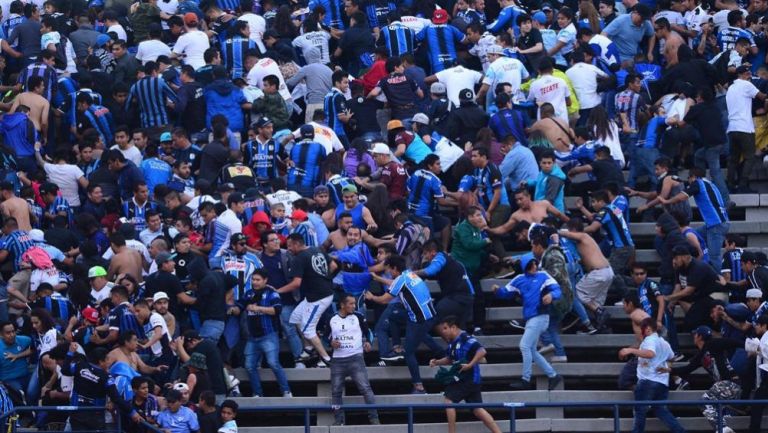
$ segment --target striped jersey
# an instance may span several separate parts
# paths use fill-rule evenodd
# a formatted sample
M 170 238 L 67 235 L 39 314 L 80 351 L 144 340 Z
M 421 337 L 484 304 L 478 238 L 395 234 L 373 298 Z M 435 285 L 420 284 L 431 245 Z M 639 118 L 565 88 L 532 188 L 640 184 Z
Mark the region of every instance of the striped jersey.
M 60 213 L 65 213 L 67 216 L 69 224 L 73 224 L 74 220 L 74 214 L 69 203 L 66 199 L 59 195 L 54 200 L 45 210 L 45 212 L 52 215 L 56 215 Z
M 319 183 L 321 171 L 321 163 L 326 159 L 326 154 L 324 146 L 319 143 L 312 141 L 300 141 L 291 149 L 290 158 L 294 165 L 288 169 L 287 180 L 288 188 L 303 193 L 311 192 Z
M 723 274 L 730 273 L 730 281 L 735 282 L 745 280 L 746 276 L 743 270 L 741 260 L 743 249 L 739 248 L 734 249 L 726 252 L 723 256 L 723 263 L 721 273 Z
M 473 336 L 469 336 L 466 332 L 462 332 L 457 338 L 450 342 L 446 351 L 446 356 L 455 362 L 468 363 L 474 358 L 477 352 L 482 346 L 478 340 Z M 475 384 L 481 384 L 480 364 L 476 363 L 470 370 L 459 373 L 459 381 L 462 382 L 470 381 Z
M 365 11 L 371 28 L 379 27 L 380 28 L 386 25 L 387 21 L 387 17 L 390 12 L 396 10 L 396 6 L 394 1 L 384 0 L 369 0 L 366 4 Z
M 262 269 L 263 265 L 259 258 L 253 253 L 249 252 L 239 255 L 231 251 L 227 251 L 222 257 L 221 263 L 223 272 L 236 278 L 237 284 L 233 289 L 233 295 L 236 302 L 243 298 L 246 293 L 251 290 L 251 277 L 256 269 Z
M 426 46 L 429 59 L 433 74 L 439 72 L 452 66 L 457 56 L 457 52 L 456 45 L 460 43 L 466 36 L 454 26 L 447 24 L 429 24 L 422 29 L 416 36 L 417 40 Z
M 343 10 L 344 8 L 343 1 L 339 0 L 310 0 L 308 4 L 308 8 L 311 12 L 318 6 L 322 5 L 326 12 L 323 19 L 323 24 L 331 28 L 345 30 L 344 19 L 344 14 Z
M 277 157 L 284 153 L 281 143 L 272 139 L 262 143 L 258 139 L 250 140 L 244 144 L 244 152 L 243 157 L 244 162 L 252 168 L 258 178 L 273 178 L 278 177 L 277 164 Z
M 131 200 L 124 203 L 123 206 L 123 216 L 128 219 L 128 222 L 134 224 L 136 231 L 139 232 L 146 228 L 146 214 L 147 210 L 152 210 L 156 209 L 155 203 L 148 201 L 140 205 L 132 198 Z
M 419 169 L 409 178 L 407 184 L 409 192 L 408 199 L 408 204 L 409 210 L 417 216 L 431 216 L 432 213 L 436 206 L 436 199 L 444 197 L 442 190 L 442 181 L 433 173 L 424 169 Z
M 134 331 L 141 341 L 144 337 L 144 328 L 138 321 L 131 309 L 131 304 L 127 301 L 114 307 L 108 314 L 107 321 L 110 331 L 115 330 L 121 333 L 128 331 Z
M 489 162 L 484 168 L 475 168 L 473 174 L 475 180 L 475 184 L 480 190 L 479 201 L 483 208 L 488 209 L 493 198 L 495 189 L 499 189 L 501 194 L 498 205 L 509 205 L 509 202 L 506 189 L 503 185 L 501 172 L 495 164 Z
M 216 219 L 214 219 L 205 226 L 204 231 L 204 242 L 213 244 L 209 254 L 209 259 L 212 258 L 220 257 L 230 245 L 231 232 L 227 225 L 220 222 Z
M 595 214 L 594 220 L 599 221 L 606 232 L 613 247 L 618 248 L 626 247 L 634 245 L 629 229 L 622 212 L 619 208 L 612 204 L 608 204 Z
M 58 323 L 67 323 L 69 319 L 77 314 L 77 310 L 69 299 L 66 298 L 57 293 L 53 293 L 52 295 L 36 299 L 30 306 L 32 308 L 45 308 Z
M 702 251 L 702 257 L 696 257 L 705 262 L 709 262 L 709 252 L 708 247 L 706 241 L 702 235 L 696 230 L 689 227 L 682 231 L 682 235 L 687 238 L 688 234 L 692 234 L 696 237 Z
M 77 126 L 78 130 L 82 131 L 89 126 L 94 128 L 98 133 L 104 143 L 111 143 L 113 136 L 113 120 L 110 111 L 104 106 L 93 104 L 80 114 L 85 119 L 89 122 L 89 125 L 81 125 L 78 121 Z
M 141 125 L 145 128 L 151 127 L 164 126 L 170 123 L 166 107 L 166 102 L 169 99 L 175 102 L 177 99 L 175 92 L 170 88 L 163 78 L 150 76 L 142 78 L 131 87 L 126 103 L 126 109 L 130 109 L 131 103 L 136 103 L 139 105 Z
M 77 107 L 76 98 L 82 93 L 90 95 L 95 105 L 103 105 L 103 100 L 102 95 L 90 89 L 84 88 L 80 90 L 68 91 L 63 95 L 66 99 L 63 103 L 62 110 L 66 112 L 67 116 L 68 125 L 76 125 L 77 117 Z M 60 86 L 59 93 L 63 93 L 63 90 L 68 86 L 61 85 L 65 82 L 64 79 L 69 79 L 69 77 L 63 77 L 59 81 Z
M 392 23 L 381 29 L 379 41 L 386 47 L 389 53 L 390 57 L 397 56 L 401 56 L 407 53 L 413 53 L 414 49 L 415 35 L 414 31 L 400 22 L 398 21 Z
M 329 191 L 329 196 L 332 202 L 336 207 L 343 206 L 342 192 L 344 187 L 348 185 L 354 185 L 354 182 L 349 178 L 338 174 L 332 176 L 327 180 L 326 185 Z
M 221 49 L 222 59 L 226 68 L 231 74 L 232 79 L 240 78 L 246 75 L 245 66 L 245 55 L 248 50 L 253 49 L 257 47 L 256 42 L 248 38 L 238 35 L 236 35 L 223 41 Z
M 640 98 L 640 94 L 636 93 L 629 89 L 628 89 L 619 93 L 615 96 L 615 108 L 617 113 L 625 113 L 629 124 L 629 128 L 638 131 L 638 122 L 637 118 L 638 114 L 638 110 L 642 108 Z
M 26 85 L 29 78 L 35 76 L 39 76 L 43 78 L 45 85 L 44 93 L 41 95 L 49 101 L 53 101 L 56 94 L 58 79 L 58 75 L 54 68 L 43 63 L 35 63 L 28 66 L 21 71 L 18 78 L 18 83 L 22 85 L 26 91 Z
M 1 25 L 3 35 L 5 35 L 4 39 L 9 39 L 12 32 L 15 27 L 27 20 L 25 16 L 12 13 Z M 9 45 L 13 48 L 17 50 L 19 42 L 18 38 L 14 43 Z M 6 10 L 2 12 L 7 12 Z
M 315 229 L 312 223 L 308 221 L 303 221 L 291 230 L 291 234 L 296 233 L 300 234 L 304 240 L 305 245 L 309 247 L 318 247 L 318 243 L 317 234 Z
M 392 281 L 388 289 L 389 293 L 393 296 L 398 297 L 406 309 L 411 322 L 422 323 L 434 318 L 436 314 L 429 288 L 423 280 L 410 270 L 404 270 L 404 272 Z
M 345 95 L 335 87 L 324 97 L 324 109 L 328 123 L 328 125 L 339 137 L 346 136 L 344 124 L 338 117 L 339 114 L 347 110 L 346 99 Z
M 271 286 L 267 286 L 261 290 L 249 290 L 237 303 L 240 308 L 247 318 L 248 330 L 251 338 L 257 338 L 279 332 L 280 328 L 280 312 L 282 307 L 280 295 Z M 271 307 L 275 308 L 275 314 L 271 315 L 248 311 L 247 307 L 254 304 L 261 307 Z
M 696 179 L 684 191 L 687 196 L 693 197 L 704 221 L 705 227 L 712 227 L 729 221 L 725 204 L 718 189 L 709 180 L 703 179 Z

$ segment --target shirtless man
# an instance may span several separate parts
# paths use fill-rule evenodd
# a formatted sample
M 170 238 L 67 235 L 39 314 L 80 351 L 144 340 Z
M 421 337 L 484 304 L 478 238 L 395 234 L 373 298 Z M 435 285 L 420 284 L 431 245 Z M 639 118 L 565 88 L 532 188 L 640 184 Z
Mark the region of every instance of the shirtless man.
M 138 338 L 135 331 L 124 331 L 120 336 L 118 340 L 118 346 L 107 354 L 107 362 L 110 366 L 117 362 L 123 362 L 129 365 L 133 370 L 146 375 L 150 375 L 167 370 L 167 366 L 162 365 L 155 367 L 149 366 L 144 363 L 138 355 L 137 352 L 140 347 Z
M 628 292 L 623 299 L 623 310 L 629 317 L 632 324 L 633 334 L 635 335 L 638 346 L 644 338 L 642 334 L 640 323 L 646 318 L 650 317 L 648 313 L 641 308 L 639 298 L 636 292 Z
M 507 233 L 519 222 L 540 223 L 550 214 L 564 222 L 568 222 L 569 218 L 552 205 L 549 201 L 545 200 L 533 201 L 527 188 L 521 188 L 515 191 L 514 196 L 518 209 L 512 214 L 507 222 L 494 228 L 487 229 L 488 233 L 496 235 L 503 235 Z
M 598 329 L 603 326 L 608 317 L 603 307 L 614 277 L 614 273 L 608 261 L 601 251 L 599 246 L 591 236 L 583 232 L 583 227 L 570 226 L 570 230 L 559 230 L 559 235 L 571 240 L 576 244 L 578 252 L 581 257 L 585 275 L 576 285 L 576 294 L 585 306 L 595 314 Z
M 29 204 L 25 200 L 15 196 L 13 185 L 9 182 L 2 182 L 0 185 L 0 197 L 2 197 L 2 203 L 0 203 L 0 212 L 4 218 L 12 217 L 16 219 L 19 229 L 27 232 L 33 229 L 30 221 L 34 221 L 35 216 L 31 213 Z
M 678 63 L 677 53 L 680 46 L 685 44 L 684 40 L 677 32 L 672 30 L 670 23 L 666 18 L 660 18 L 654 22 L 654 28 L 657 40 L 664 40 L 664 48 L 662 54 L 666 60 L 666 66 L 667 68 Z
M 566 122 L 555 115 L 555 110 L 552 104 L 548 103 L 543 103 L 540 108 L 540 119 L 531 126 L 530 131 L 540 131 L 554 147 L 556 151 L 565 152 L 569 152 L 575 136 L 574 132 Z
M 140 282 L 143 281 L 143 260 L 140 253 L 126 246 L 126 241 L 124 235 L 115 233 L 109 237 L 111 249 L 115 253 L 110 262 L 108 273 L 108 279 L 112 280 L 114 276 L 122 274 L 130 274 Z
M 347 230 L 354 225 L 352 216 L 348 214 L 345 214 L 340 217 L 337 223 L 338 229 L 330 233 L 325 242 L 321 245 L 321 249 L 327 252 L 336 251 L 340 251 L 344 249 L 348 246 L 347 239 Z M 388 243 L 393 243 L 393 240 L 377 239 L 364 230 L 361 232 L 362 236 L 362 241 L 370 246 L 375 247 Z

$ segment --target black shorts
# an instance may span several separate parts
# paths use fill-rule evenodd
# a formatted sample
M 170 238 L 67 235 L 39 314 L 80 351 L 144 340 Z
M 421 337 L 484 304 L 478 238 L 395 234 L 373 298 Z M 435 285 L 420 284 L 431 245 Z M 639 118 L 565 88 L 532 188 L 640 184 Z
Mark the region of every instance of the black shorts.
M 476 384 L 470 381 L 462 381 L 447 385 L 444 394 L 447 399 L 456 404 L 464 401 L 467 403 L 482 403 L 481 384 Z

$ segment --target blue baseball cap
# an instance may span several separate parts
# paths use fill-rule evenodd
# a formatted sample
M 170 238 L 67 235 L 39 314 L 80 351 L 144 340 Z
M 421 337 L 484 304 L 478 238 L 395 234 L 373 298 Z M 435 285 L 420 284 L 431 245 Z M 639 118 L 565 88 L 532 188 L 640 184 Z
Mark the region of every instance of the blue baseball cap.
M 698 327 L 691 333 L 694 335 L 699 335 L 702 339 L 707 340 L 711 338 L 712 336 L 712 329 L 707 326 L 703 325 Z
M 535 20 L 541 24 L 546 24 L 547 20 L 546 14 L 541 11 L 537 11 L 539 12 L 534 13 L 531 18 Z
M 160 135 L 160 142 L 168 142 L 172 141 L 172 136 L 170 132 L 165 132 Z

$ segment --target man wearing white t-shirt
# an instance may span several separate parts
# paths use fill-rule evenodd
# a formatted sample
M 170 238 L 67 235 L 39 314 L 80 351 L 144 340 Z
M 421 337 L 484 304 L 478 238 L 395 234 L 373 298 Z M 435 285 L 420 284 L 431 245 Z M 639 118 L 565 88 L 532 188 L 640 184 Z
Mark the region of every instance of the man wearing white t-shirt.
M 748 192 L 748 184 L 749 178 L 757 162 L 755 139 L 755 127 L 751 110 L 753 98 L 765 100 L 767 95 L 759 91 L 751 81 L 751 71 L 749 66 L 741 65 L 736 70 L 737 78 L 728 89 L 726 95 L 726 101 L 728 112 L 728 123 L 727 132 L 730 144 L 730 150 L 727 173 L 729 188 L 737 188 L 743 192 Z M 743 167 L 739 171 L 738 166 L 741 159 L 743 159 Z
M 486 53 L 490 64 L 483 79 L 483 83 L 478 93 L 477 98 L 479 105 L 487 93 L 486 107 L 490 107 L 495 101 L 495 91 L 498 84 L 505 83 L 509 83 L 512 88 L 513 99 L 518 99 L 522 97 L 520 88 L 523 81 L 528 79 L 529 73 L 523 64 L 519 60 L 503 56 L 503 48 L 499 45 L 493 45 L 487 49 Z
M 474 89 L 476 84 L 480 82 L 483 76 L 480 72 L 468 69 L 460 65 L 458 65 L 439 72 L 435 74 L 425 78 L 425 84 L 430 85 L 435 82 L 439 82 L 445 85 L 448 98 L 456 107 L 460 106 L 459 92 L 464 89 Z
M 314 141 L 322 145 L 325 149 L 327 155 L 329 155 L 336 151 L 340 151 L 344 149 L 343 146 L 335 132 L 330 128 L 317 122 L 323 120 L 313 116 L 313 121 L 307 124 L 313 127 L 315 132 Z M 300 131 L 301 128 L 297 128 L 292 134 L 293 139 L 300 139 L 301 136 Z M 292 139 L 289 135 L 284 138 L 284 144 L 286 144 Z M 320 109 L 316 112 L 320 117 Z M 324 120 L 324 112 L 322 112 L 322 117 Z
M 143 41 L 138 44 L 137 52 L 135 58 L 144 64 L 150 61 L 156 61 L 160 55 L 171 56 L 171 51 L 167 44 L 161 41 L 162 29 L 160 25 L 156 23 L 152 23 L 149 27 L 149 35 L 150 39 Z
M 244 197 L 242 193 L 236 192 L 231 194 L 230 194 L 227 200 L 228 205 L 228 209 L 220 214 L 217 221 L 228 227 L 231 234 L 242 233 L 242 223 L 237 214 L 244 212 Z
M 263 43 L 263 35 L 266 30 L 266 21 L 262 16 L 251 13 L 245 13 L 236 19 L 248 22 L 249 26 L 250 34 L 249 38 L 255 42 L 261 52 L 265 52 L 266 48 Z
M 540 107 L 543 103 L 550 103 L 554 107 L 556 116 L 568 122 L 568 116 L 567 107 L 571 104 L 570 93 L 567 83 L 563 80 L 552 75 L 553 69 L 552 59 L 546 58 L 541 61 L 539 66 L 540 78 L 536 79 L 530 86 L 528 100 L 533 101 Z M 540 119 L 540 113 L 537 113 L 537 118 Z
M 597 92 L 598 77 L 607 77 L 607 74 L 597 67 L 591 64 L 592 58 L 592 53 L 582 49 L 577 49 L 572 56 L 573 65 L 565 73 L 571 81 L 578 100 L 580 105 L 579 115 L 580 115 L 577 126 L 582 126 L 586 125 L 587 119 L 592 108 L 601 104 L 601 97 Z M 586 48 L 591 51 L 591 48 Z
M 276 61 L 268 57 L 260 59 L 249 55 L 246 58 L 246 69 L 249 70 L 247 77 L 247 83 L 252 86 L 255 86 L 263 90 L 263 81 L 264 77 L 271 75 L 278 77 L 279 83 L 278 91 L 285 101 L 291 101 L 291 94 L 286 84 L 282 73 Z
M 179 37 L 173 48 L 172 54 L 176 57 L 181 57 L 184 64 L 190 65 L 196 69 L 205 66 L 204 53 L 210 46 L 209 38 L 206 34 L 198 29 L 198 19 L 196 13 L 189 12 L 184 15 L 184 21 L 186 28 L 186 32 Z
M 114 32 L 119 40 L 128 41 L 127 33 L 123 26 L 119 23 L 118 18 L 116 12 L 111 10 L 107 10 L 102 14 L 102 19 L 107 29 L 106 33 Z

